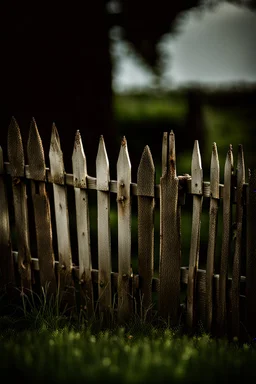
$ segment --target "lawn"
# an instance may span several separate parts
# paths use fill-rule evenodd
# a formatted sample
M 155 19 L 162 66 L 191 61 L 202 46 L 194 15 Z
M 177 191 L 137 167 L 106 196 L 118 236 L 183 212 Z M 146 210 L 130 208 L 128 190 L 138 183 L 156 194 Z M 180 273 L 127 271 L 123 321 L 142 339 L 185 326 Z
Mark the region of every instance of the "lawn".
M 181 322 L 179 327 L 172 329 L 164 322 L 159 322 L 155 325 L 143 321 L 138 313 L 130 323 L 119 326 L 115 323 L 110 329 L 103 329 L 97 317 L 88 321 L 81 311 L 78 317 L 75 312 L 69 317 L 66 312 L 61 312 L 57 300 L 53 299 L 47 301 L 45 295 L 33 297 L 40 300 L 31 301 L 25 294 L 18 306 L 7 305 L 6 297 L 2 296 L 0 302 L 0 365 L 1 379 L 22 383 L 82 383 L 106 382 L 117 383 L 214 383 L 218 381 L 255 382 L 256 376 L 255 364 L 256 360 L 256 347 L 253 340 L 246 343 L 239 343 L 237 339 L 230 341 L 226 339 L 215 339 L 206 334 L 202 326 L 198 326 L 193 334 L 186 333 Z
M 253 382 L 256 378 L 255 364 L 256 360 L 256 348 L 247 344 L 239 347 L 235 342 L 231 344 L 224 340 L 220 341 L 213 340 L 206 334 L 189 338 L 188 336 L 176 334 L 170 330 L 146 329 L 133 327 L 129 329 L 120 328 L 113 331 L 109 331 L 94 333 L 88 329 L 80 331 L 66 327 L 53 330 L 44 325 L 37 329 L 19 332 L 11 331 L 2 332 L 0 338 L 0 363 L 1 377 L 11 380 L 22 382 L 73 383 L 84 382 L 88 383 L 99 382 L 124 383 L 161 383 L 165 382 L 180 383 L 215 383 L 219 380 L 223 381 L 234 380 L 234 382 Z

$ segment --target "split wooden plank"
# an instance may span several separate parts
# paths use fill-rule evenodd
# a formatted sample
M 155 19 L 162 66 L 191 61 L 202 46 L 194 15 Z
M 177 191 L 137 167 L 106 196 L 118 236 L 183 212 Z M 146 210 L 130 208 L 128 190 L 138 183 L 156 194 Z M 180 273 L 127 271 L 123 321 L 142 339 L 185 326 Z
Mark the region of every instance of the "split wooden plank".
M 228 269 L 228 259 L 230 254 L 231 232 L 232 212 L 231 189 L 232 185 L 231 183 L 233 172 L 233 158 L 232 145 L 230 145 L 226 158 L 224 170 L 224 179 L 223 202 L 223 228 L 222 243 L 221 258 L 220 269 L 219 288 L 220 286 L 217 320 L 217 330 L 219 335 L 224 335 L 227 330 L 227 291 Z
M 245 169 L 243 149 L 241 143 L 238 147 L 237 168 L 236 174 L 237 182 L 237 191 L 236 214 L 236 227 L 237 225 L 236 233 L 235 248 L 233 261 L 232 282 L 232 298 L 231 302 L 232 314 L 232 336 L 239 338 L 240 330 L 240 305 L 239 301 L 240 291 L 240 284 L 241 262 L 242 232 L 243 210 L 243 186 L 245 182 Z
M 248 332 L 252 337 L 256 336 L 255 326 L 256 322 L 256 307 L 255 303 L 256 281 L 256 219 L 255 221 L 256 213 L 256 169 L 250 169 L 249 172 L 249 184 L 247 196 L 247 208 L 246 212 L 247 216 L 247 252 L 246 275 L 246 296 L 247 300 L 246 319 L 246 325 Z
M 126 138 L 123 137 L 117 163 L 117 199 L 118 221 L 118 300 L 118 318 L 120 323 L 127 321 L 130 317 L 132 312 L 132 295 L 130 282 L 131 272 L 131 199 L 130 195 L 131 173 L 131 165 L 127 145 Z
M 103 136 L 100 137 L 96 163 L 97 193 L 97 203 L 98 241 L 98 265 L 99 273 L 98 277 L 99 309 L 101 316 L 103 316 L 103 323 L 108 326 L 110 326 L 111 319 L 113 315 L 112 301 L 111 278 L 112 265 L 111 260 L 111 241 L 110 218 L 110 196 L 109 189 L 110 177 L 109 162 L 107 154 Z
M 152 156 L 149 147 L 145 146 L 138 169 L 137 176 L 138 209 L 138 258 L 140 282 L 140 295 L 141 302 L 138 303 L 142 310 L 143 320 L 150 320 L 152 313 L 152 283 L 154 268 L 154 218 L 155 200 L 154 196 L 155 174 L 155 169 Z
M 14 205 L 15 225 L 17 235 L 18 251 L 19 258 L 18 261 L 18 267 L 21 278 L 21 286 L 23 290 L 31 291 L 31 256 L 29 240 L 29 234 L 28 211 L 27 202 L 26 185 L 24 177 L 25 175 L 25 163 L 22 139 L 19 127 L 15 119 L 13 117 L 8 130 L 8 141 L 7 145 L 8 149 L 8 157 L 10 164 L 10 171 L 12 179 L 13 201 Z
M 59 136 L 56 126 L 53 123 L 49 155 L 51 176 L 53 181 L 53 186 L 54 202 L 58 250 L 59 264 L 58 278 L 59 290 L 63 305 L 74 306 L 74 291 L 71 271 L 72 265 L 72 260 L 70 239 L 69 226 L 69 221 L 66 186 L 64 184 L 64 178 L 65 174 L 63 158 L 63 154 L 61 148 Z
M 85 188 L 87 185 L 87 164 L 80 133 L 78 130 L 76 133 L 72 159 L 74 186 L 75 197 L 76 215 L 77 236 L 78 244 L 79 272 L 79 277 L 81 301 L 81 305 L 90 319 L 94 314 L 94 300 L 92 279 L 91 275 L 92 267 L 91 255 L 90 236 L 90 220 L 89 215 L 88 192 Z
M 1 211 L 0 220 L 0 291 L 7 291 L 7 293 L 10 293 L 15 284 L 14 267 L 12 252 L 11 235 L 10 228 L 9 215 L 8 202 L 4 172 L 3 151 L 0 145 L 0 213 Z
M 194 196 L 193 197 L 192 229 L 191 234 L 190 254 L 189 261 L 188 283 L 187 290 L 187 319 L 186 317 L 187 324 L 190 329 L 195 325 L 195 312 L 196 290 L 196 279 L 198 267 L 199 260 L 200 238 L 201 217 L 203 197 L 203 173 L 201 161 L 201 158 L 198 141 L 196 139 L 194 146 L 192 157 L 191 176 L 192 177 L 191 184 L 191 192 Z
M 169 148 L 168 141 L 168 132 L 164 132 L 163 134 L 162 145 L 162 177 L 164 176 L 167 171 L 168 161 L 168 146 Z M 161 216 L 162 214 L 161 209 L 160 212 L 160 238 L 159 255 L 162 254 L 162 239 L 163 227 L 162 229 L 163 220 Z M 161 191 L 159 194 L 159 198 L 160 196 L 160 195 Z M 160 188 L 160 185 L 159 186 Z
M 30 182 L 31 186 L 31 192 L 34 210 L 37 247 L 37 252 L 39 261 L 40 283 L 46 294 L 48 296 L 56 293 L 56 287 L 57 289 L 54 263 L 55 261 L 52 242 L 52 235 L 51 216 L 49 199 L 47 194 L 45 185 L 46 171 L 44 151 L 42 143 L 35 120 L 32 118 L 27 145 L 27 152 L 31 178 Z
M 211 332 L 212 328 L 213 306 L 213 286 L 214 264 L 215 252 L 216 248 L 217 228 L 218 217 L 219 195 L 219 183 L 220 179 L 219 166 L 219 162 L 217 148 L 216 143 L 213 143 L 210 172 L 210 195 L 209 222 L 209 228 L 208 247 L 207 254 L 206 277 L 206 328 L 207 332 Z
M 180 217 L 180 208 L 178 204 L 178 200 L 179 180 L 176 174 L 175 137 L 173 131 L 171 131 L 169 137 L 169 144 L 167 164 L 164 175 L 160 178 L 160 204 L 162 227 L 161 249 L 159 271 L 160 286 L 159 297 L 159 315 L 166 320 L 172 325 L 177 325 L 179 320 L 180 298 L 180 278 L 181 256 L 181 248 Z

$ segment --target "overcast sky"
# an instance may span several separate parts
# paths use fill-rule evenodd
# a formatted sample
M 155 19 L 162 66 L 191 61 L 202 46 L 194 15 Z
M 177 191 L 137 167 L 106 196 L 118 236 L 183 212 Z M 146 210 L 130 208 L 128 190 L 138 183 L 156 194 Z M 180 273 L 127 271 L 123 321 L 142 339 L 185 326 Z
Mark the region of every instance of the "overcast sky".
M 191 82 L 199 82 L 209 84 L 219 84 L 244 81 L 256 83 L 256 13 L 244 8 L 240 8 L 224 3 L 214 11 L 207 11 L 200 15 L 194 11 L 188 13 L 182 17 L 179 25 L 180 31 L 177 37 L 165 36 L 159 44 L 159 50 L 164 53 L 162 84 L 167 88 L 171 88 Z M 152 73 L 126 44 L 117 39 L 112 46 L 113 56 L 117 62 L 113 75 L 113 87 L 115 91 L 126 91 L 132 88 L 152 87 L 154 83 L 154 77 Z

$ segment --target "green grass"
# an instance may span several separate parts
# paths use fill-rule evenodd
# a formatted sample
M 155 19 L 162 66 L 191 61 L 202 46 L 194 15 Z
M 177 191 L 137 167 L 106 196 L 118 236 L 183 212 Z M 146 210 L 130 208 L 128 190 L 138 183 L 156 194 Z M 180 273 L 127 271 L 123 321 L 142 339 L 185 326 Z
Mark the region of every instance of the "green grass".
M 1 358 L 0 362 L 1 376 L 5 376 L 10 380 L 22 379 L 23 382 L 42 382 L 77 383 L 83 381 L 87 383 L 95 382 L 128 383 L 160 383 L 168 381 L 175 383 L 214 383 L 220 380 L 251 381 L 256 378 L 255 364 L 256 351 L 252 346 L 246 344 L 239 348 L 236 344 L 229 345 L 226 341 L 216 341 L 211 339 L 205 334 L 199 337 L 176 336 L 171 330 L 159 331 L 153 329 L 145 335 L 141 332 L 132 334 L 121 328 L 113 332 L 105 331 L 94 335 L 90 330 L 78 331 L 67 328 L 52 330 L 43 327 L 37 330 L 32 330 L 19 333 L 9 332 L 0 336 L 0 350 Z
M 189 336 L 183 333 L 182 326 L 172 329 L 165 323 L 157 327 L 144 322 L 140 316 L 136 315 L 133 321 L 121 327 L 116 325 L 110 330 L 103 331 L 96 319 L 88 321 L 82 315 L 76 318 L 60 312 L 58 302 L 54 300 L 48 302 L 44 293 L 36 303 L 25 295 L 22 303 L 20 316 L 0 316 L 0 365 L 1 377 L 16 381 L 30 383 L 34 382 L 61 383 L 100 382 L 123 383 L 161 383 L 165 382 L 180 383 L 214 383 L 218 380 L 228 381 L 228 380 L 253 382 L 256 378 L 255 362 L 256 358 L 256 347 L 250 343 L 242 344 L 235 340 L 229 343 L 226 339 L 218 340 L 214 339 L 207 335 L 202 328 L 198 328 L 196 336 Z M 3 299 L 1 298 L 1 311 L 3 308 Z

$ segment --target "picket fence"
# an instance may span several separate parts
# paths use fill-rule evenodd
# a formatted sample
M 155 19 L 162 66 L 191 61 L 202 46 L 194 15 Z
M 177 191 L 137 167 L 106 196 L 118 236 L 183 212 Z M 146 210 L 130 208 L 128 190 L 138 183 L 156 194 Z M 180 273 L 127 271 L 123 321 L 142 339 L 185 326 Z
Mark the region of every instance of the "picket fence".
M 110 180 L 108 158 L 103 137 L 100 138 L 96 163 L 96 178 L 87 175 L 86 160 L 80 133 L 76 133 L 72 160 L 73 174 L 66 174 L 57 127 L 53 124 L 49 156 L 50 168 L 46 168 L 44 151 L 35 120 L 31 123 L 27 147 L 28 165 L 25 165 L 24 153 L 21 134 L 17 122 L 13 117 L 8 130 L 8 162 L 4 162 L 2 149 L 0 153 L 0 283 L 1 290 L 11 284 L 24 290 L 33 288 L 33 272 L 39 271 L 41 287 L 47 287 L 47 294 L 63 293 L 63 299 L 72 304 L 78 300 L 89 317 L 97 311 L 108 321 L 116 314 L 119 322 L 128 321 L 140 304 L 145 321 L 152 321 L 152 293 L 156 291 L 158 299 L 158 316 L 174 325 L 179 324 L 181 313 L 180 293 L 182 284 L 187 284 L 187 294 L 184 318 L 188 327 L 193 328 L 200 319 L 208 332 L 216 329 L 221 335 L 231 329 L 232 336 L 239 336 L 242 327 L 253 334 L 256 322 L 255 298 L 256 284 L 256 170 L 249 170 L 248 183 L 245 183 L 245 167 L 242 144 L 238 147 L 237 168 L 234 172 L 232 146 L 228 149 L 224 171 L 224 184 L 220 184 L 219 165 L 217 146 L 213 144 L 210 172 L 210 182 L 203 181 L 203 173 L 198 141 L 195 141 L 192 157 L 191 175 L 176 176 L 175 136 L 172 131 L 163 135 L 162 154 L 162 174 L 160 185 L 156 185 L 154 164 L 148 145 L 143 152 L 137 174 L 137 184 L 131 182 L 131 168 L 126 139 L 123 138 L 117 163 L 117 181 Z M 181 209 L 186 201 L 186 194 L 193 194 L 192 222 L 189 266 L 181 266 Z M 90 242 L 90 228 L 88 194 L 89 189 L 97 191 L 98 243 L 98 270 L 92 269 Z M 117 194 L 118 232 L 118 272 L 112 272 L 110 216 L 110 193 Z M 199 269 L 200 231 L 203 198 L 209 201 L 209 233 L 206 270 Z M 73 265 L 72 258 L 67 197 L 67 188 L 74 188 L 79 265 Z M 138 275 L 134 275 L 131 269 L 131 196 L 136 196 L 138 200 Z M 159 278 L 154 278 L 154 212 L 156 199 L 160 199 L 160 249 Z M 219 204 L 223 205 L 223 231 L 220 270 L 217 275 L 214 269 Z M 38 258 L 31 258 L 27 188 L 29 188 L 32 201 Z M 53 183 L 53 193 L 58 252 L 54 255 L 51 210 L 47 186 Z M 11 243 L 10 205 L 13 206 L 18 249 L 14 250 Z M 235 207 L 236 235 L 234 254 L 231 254 L 231 243 L 232 207 Z M 240 275 L 242 248 L 246 243 L 246 277 Z M 232 278 L 228 278 L 228 261 L 232 258 Z M 12 180 L 12 193 L 7 192 L 7 177 Z M 246 242 L 242 241 L 246 228 Z M 95 301 L 95 287 L 98 297 Z

